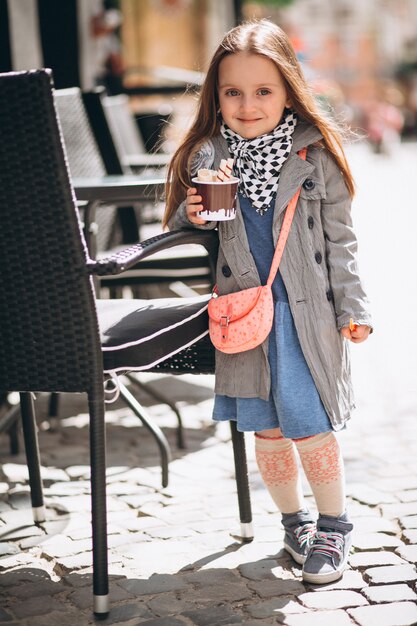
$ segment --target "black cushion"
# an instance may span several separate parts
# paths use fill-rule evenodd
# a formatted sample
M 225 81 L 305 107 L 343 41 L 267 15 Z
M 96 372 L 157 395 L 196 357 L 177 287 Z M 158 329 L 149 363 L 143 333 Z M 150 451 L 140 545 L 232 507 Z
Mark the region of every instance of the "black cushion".
M 196 343 L 208 334 L 208 319 L 207 308 L 210 295 L 188 298 L 170 298 L 146 300 L 113 299 L 109 300 L 97 300 L 97 307 L 105 372 L 150 370 L 157 365 Z

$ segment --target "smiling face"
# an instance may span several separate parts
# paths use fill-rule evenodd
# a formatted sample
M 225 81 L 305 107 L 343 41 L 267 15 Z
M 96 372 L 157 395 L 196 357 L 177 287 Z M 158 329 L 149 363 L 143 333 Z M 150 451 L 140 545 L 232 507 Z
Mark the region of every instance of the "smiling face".
M 280 122 L 285 108 L 290 106 L 283 79 L 274 62 L 265 56 L 243 52 L 225 56 L 219 64 L 218 80 L 219 84 L 218 91 L 220 107 L 223 120 L 229 128 L 245 139 L 251 139 L 272 131 Z

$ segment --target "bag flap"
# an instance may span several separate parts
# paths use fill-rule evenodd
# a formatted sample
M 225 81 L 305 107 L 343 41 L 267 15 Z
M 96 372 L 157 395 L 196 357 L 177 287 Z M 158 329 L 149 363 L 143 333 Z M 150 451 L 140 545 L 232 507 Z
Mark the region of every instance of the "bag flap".
M 236 321 L 246 315 L 256 304 L 259 299 L 262 292 L 263 286 L 258 286 L 222 296 L 214 297 L 209 301 L 208 308 L 209 318 L 215 322 L 220 322 L 221 317 L 228 317 L 230 322 Z

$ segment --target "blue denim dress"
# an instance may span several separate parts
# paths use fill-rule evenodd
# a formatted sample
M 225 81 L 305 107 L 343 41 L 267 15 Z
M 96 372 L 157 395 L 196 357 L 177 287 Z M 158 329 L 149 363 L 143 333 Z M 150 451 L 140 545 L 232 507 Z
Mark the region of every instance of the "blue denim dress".
M 235 398 L 216 394 L 212 418 L 217 421 L 236 420 L 238 431 L 259 431 L 279 427 L 285 437 L 294 439 L 306 437 L 332 430 L 331 424 L 320 398 L 300 346 L 288 301 L 286 289 L 279 271 L 275 278 L 272 288 L 275 306 L 274 324 L 269 337 L 269 361 L 271 373 L 271 394 L 268 402 L 258 398 Z M 249 200 L 239 194 L 239 200 L 251 252 L 254 258 L 262 284 L 266 284 L 275 249 L 272 234 L 274 198 L 267 212 L 262 216 L 256 213 Z

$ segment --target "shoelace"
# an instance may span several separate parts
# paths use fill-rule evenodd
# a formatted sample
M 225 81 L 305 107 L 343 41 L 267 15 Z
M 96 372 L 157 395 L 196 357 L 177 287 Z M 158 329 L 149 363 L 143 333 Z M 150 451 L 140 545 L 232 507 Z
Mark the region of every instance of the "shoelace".
M 340 559 L 343 555 L 344 539 L 343 533 L 335 532 L 327 532 L 317 531 L 312 543 L 311 550 L 315 553 L 319 553 L 331 557 L 336 556 Z
M 309 546 L 316 532 L 316 523 L 307 523 L 299 526 L 295 529 L 294 534 L 301 548 L 306 547 L 304 546 Z

